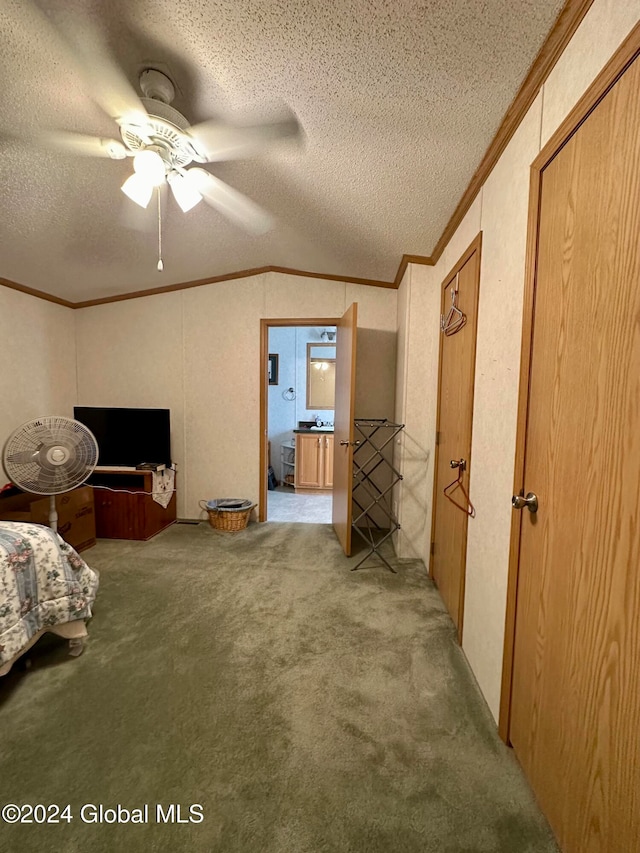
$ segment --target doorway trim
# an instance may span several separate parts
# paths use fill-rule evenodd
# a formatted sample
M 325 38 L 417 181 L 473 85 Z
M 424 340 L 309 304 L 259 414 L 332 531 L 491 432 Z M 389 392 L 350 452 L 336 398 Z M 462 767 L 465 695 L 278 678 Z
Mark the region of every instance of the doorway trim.
M 260 393 L 259 404 L 260 408 L 259 423 L 259 458 L 260 470 L 258 516 L 258 521 L 264 523 L 267 519 L 267 497 L 268 493 L 267 484 L 268 434 L 268 379 L 269 333 L 269 327 L 290 327 L 337 326 L 340 318 L 275 318 L 271 319 L 260 319 Z
M 640 53 L 640 24 L 637 24 L 542 150 L 531 164 L 523 309 L 523 320 L 514 473 L 513 494 L 518 494 L 523 487 L 525 464 L 535 300 L 536 272 L 542 178 L 545 169 L 624 73 Z M 511 523 L 502 679 L 498 730 L 501 738 L 508 745 L 512 700 L 512 690 L 520 549 L 520 515 L 513 511 Z

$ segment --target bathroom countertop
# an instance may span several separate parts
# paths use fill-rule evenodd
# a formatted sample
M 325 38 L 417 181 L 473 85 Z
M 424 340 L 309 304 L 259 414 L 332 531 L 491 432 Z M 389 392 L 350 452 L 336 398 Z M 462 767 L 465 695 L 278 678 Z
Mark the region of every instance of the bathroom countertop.
M 298 428 L 293 430 L 294 434 L 300 433 L 302 434 L 311 433 L 315 433 L 334 434 L 334 428 L 326 428 Z

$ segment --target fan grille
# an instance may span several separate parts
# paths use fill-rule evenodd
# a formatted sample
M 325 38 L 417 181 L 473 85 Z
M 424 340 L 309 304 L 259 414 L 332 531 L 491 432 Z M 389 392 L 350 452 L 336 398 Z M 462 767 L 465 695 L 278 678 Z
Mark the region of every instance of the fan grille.
M 140 128 L 135 125 L 122 124 L 120 128 L 122 138 L 127 147 L 132 151 L 144 150 L 149 145 L 149 141 L 163 144 L 169 148 L 173 165 L 182 167 L 187 165 L 196 158 L 196 153 L 188 139 L 182 131 L 186 131 L 189 126 L 187 120 L 179 112 L 169 105 L 152 99 L 141 99 L 148 112 L 148 121 L 143 130 L 145 137 L 140 135 Z
M 98 459 L 98 445 L 92 432 L 84 425 L 77 421 L 59 416 L 49 416 L 25 423 L 10 436 L 5 445 L 3 456 L 4 469 L 10 480 L 21 489 L 35 494 L 52 495 L 72 490 L 83 483 L 94 469 Z

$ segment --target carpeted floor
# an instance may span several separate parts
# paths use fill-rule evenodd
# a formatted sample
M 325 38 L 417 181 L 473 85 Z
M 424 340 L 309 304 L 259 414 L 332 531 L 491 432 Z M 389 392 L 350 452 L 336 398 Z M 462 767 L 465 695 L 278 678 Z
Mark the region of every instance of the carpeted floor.
M 51 825 L 0 825 L 0 849 L 5 853 L 89 853 L 120 850 L 222 853 L 550 853 L 557 848 L 510 751 L 502 745 L 454 637 L 453 628 L 421 565 L 405 561 L 395 576 L 382 567 L 350 572 L 329 525 L 255 524 L 238 534 L 221 534 L 206 525 L 176 525 L 145 544 L 103 540 L 83 555 L 102 575 L 87 651 L 74 661 L 56 638 L 46 639 L 30 654 L 30 667 L 0 679 L 0 802 L 71 805 L 72 821 Z M 84 803 L 137 810 L 149 804 L 148 824 L 83 824 L 80 812 Z M 188 820 L 190 804 L 202 804 L 201 823 L 162 823 L 155 805 L 181 804 L 181 820 Z

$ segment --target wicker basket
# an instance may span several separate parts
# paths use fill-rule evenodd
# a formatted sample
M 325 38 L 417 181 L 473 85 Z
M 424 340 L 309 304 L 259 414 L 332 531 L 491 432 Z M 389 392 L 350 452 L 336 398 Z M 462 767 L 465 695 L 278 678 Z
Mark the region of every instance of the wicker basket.
M 251 514 L 256 505 L 247 500 L 241 501 L 234 501 L 234 499 L 221 499 L 217 501 L 210 501 L 205 505 L 201 500 L 200 504 L 202 508 L 206 510 L 211 527 L 218 531 L 235 532 L 245 529 L 248 525 Z M 225 504 L 233 504 L 234 502 L 239 503 L 239 506 L 228 506 Z

